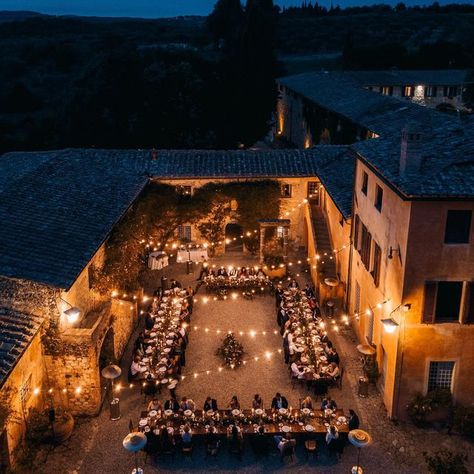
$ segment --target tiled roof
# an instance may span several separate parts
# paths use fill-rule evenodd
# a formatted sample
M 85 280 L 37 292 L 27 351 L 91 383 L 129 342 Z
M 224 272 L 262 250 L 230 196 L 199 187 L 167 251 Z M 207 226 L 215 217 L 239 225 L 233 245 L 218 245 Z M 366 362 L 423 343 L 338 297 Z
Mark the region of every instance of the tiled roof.
M 0 253 L 0 274 L 9 277 L 15 277 L 39 282 L 50 286 L 68 289 L 106 238 L 113 226 L 120 218 L 148 181 L 141 166 L 136 166 L 141 155 L 136 152 L 130 152 L 65 150 L 46 153 L 10 153 L 0 157 Z M 20 172 L 14 165 L 20 162 Z
M 0 386 L 2 386 L 7 377 L 37 332 L 41 325 L 42 319 L 34 316 L 21 313 L 0 307 Z
M 156 159 L 149 162 L 148 171 L 152 176 L 170 178 L 213 178 L 224 177 L 228 178 L 249 177 L 295 177 L 314 176 L 316 168 L 316 161 L 312 155 L 306 153 L 302 150 L 292 149 L 288 150 L 271 150 L 267 151 L 239 150 L 218 151 L 214 150 L 157 150 Z
M 474 174 L 465 174 L 470 171 L 474 160 L 474 128 L 471 122 L 463 122 L 457 117 L 409 102 L 405 102 L 364 89 L 347 74 L 336 72 L 307 73 L 280 79 L 279 82 L 311 101 L 348 119 L 378 134 L 379 138 L 365 140 L 349 145 L 353 150 L 401 193 L 409 198 L 474 198 Z M 421 167 L 418 173 L 401 176 L 399 172 L 401 137 L 401 131 L 408 123 L 423 131 L 423 140 L 420 149 Z
M 422 123 L 430 123 L 430 127 L 444 131 L 460 129 L 460 124 L 456 118 L 416 104 L 410 101 L 406 101 L 367 90 L 362 87 L 348 75 L 332 71 L 307 73 L 281 78 L 277 81 L 309 100 L 383 137 L 396 134 L 398 135 L 407 122 Z
M 402 70 L 395 69 L 391 70 L 359 71 L 349 71 L 341 73 L 352 78 L 363 86 L 377 85 L 386 86 L 418 85 L 441 86 L 460 86 L 466 83 L 466 70 Z
M 342 214 L 344 218 L 349 218 L 352 214 L 352 199 L 354 178 L 355 166 L 355 158 L 347 146 L 336 146 L 325 145 L 313 147 L 313 150 L 320 154 L 325 154 L 326 160 L 320 160 L 318 171 L 318 176 L 325 189 L 328 193 Z

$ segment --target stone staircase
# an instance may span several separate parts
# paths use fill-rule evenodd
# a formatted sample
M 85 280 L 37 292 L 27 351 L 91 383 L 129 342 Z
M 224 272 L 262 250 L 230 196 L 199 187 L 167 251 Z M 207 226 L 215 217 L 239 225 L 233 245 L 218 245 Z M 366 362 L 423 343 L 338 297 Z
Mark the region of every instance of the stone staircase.
M 321 276 L 321 281 L 328 277 L 337 278 L 336 261 L 331 243 L 328 226 L 322 209 L 315 203 L 311 203 L 310 206 L 311 219 L 316 243 L 317 252 L 320 256 L 319 264 L 319 272 Z

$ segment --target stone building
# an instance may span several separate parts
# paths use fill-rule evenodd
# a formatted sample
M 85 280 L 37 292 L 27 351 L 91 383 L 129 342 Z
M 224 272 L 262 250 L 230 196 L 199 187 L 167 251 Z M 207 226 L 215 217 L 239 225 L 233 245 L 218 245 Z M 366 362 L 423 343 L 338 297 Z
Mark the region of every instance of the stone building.
M 281 82 L 287 91 L 278 104 L 279 132 L 302 149 L 260 151 L 76 150 L 30 153 L 9 153 L 0 157 L 0 393 L 11 408 L 9 421 L 0 436 L 1 463 L 9 463 L 21 439 L 29 409 L 50 402 L 79 414 L 96 414 L 100 408 L 105 392 L 99 369 L 120 357 L 139 318 L 136 300 L 128 295 L 101 295 L 93 289 L 92 277 L 104 262 L 104 248 L 111 231 L 138 199 L 150 180 L 174 185 L 177 192 L 189 192 L 208 183 L 271 180 L 279 182 L 281 189 L 281 218 L 296 249 L 306 249 L 311 276 L 318 287 L 323 307 L 328 300 L 338 301 L 361 340 L 375 346 L 381 374 L 379 383 L 390 417 L 403 417 L 405 404 L 414 393 L 440 387 L 450 388 L 457 402 L 472 405 L 474 351 L 471 344 L 474 312 L 474 241 L 472 219 L 474 207 L 474 131 L 471 123 L 462 124 L 458 118 L 361 88 L 346 87 L 346 79 L 322 76 L 320 83 L 292 78 Z M 192 226 L 179 232 L 198 243 L 201 237 Z M 337 283 L 336 287 L 326 284 L 328 278 Z M 219 250 L 226 252 L 225 241 Z
M 434 71 L 327 71 L 306 73 L 281 78 L 277 81 L 280 95 L 277 107 L 277 117 L 275 133 L 300 148 L 307 148 L 319 144 L 349 144 L 359 140 L 376 137 L 382 120 L 387 120 L 389 110 L 395 113 L 404 106 L 418 105 L 454 111 L 466 109 L 464 99 L 466 88 L 473 86 L 473 80 L 467 78 L 466 71 L 460 70 Z M 380 113 L 380 104 L 388 108 L 375 128 L 376 115 Z M 377 108 L 372 114 L 370 104 Z M 379 94 L 388 100 L 380 100 Z
M 337 192 L 352 196 L 350 215 L 351 245 L 348 254 L 337 255 L 337 265 L 344 270 L 340 278 L 344 281 L 346 310 L 361 342 L 373 345 L 381 375 L 378 384 L 390 417 L 406 417 L 405 407 L 416 392 L 426 393 L 437 388 L 450 389 L 456 402 L 471 407 L 473 384 L 470 374 L 474 368 L 474 349 L 468 341 L 473 338 L 474 284 L 474 226 L 471 221 L 474 210 L 474 126 L 469 118 L 463 119 L 368 90 L 370 73 L 330 73 L 307 74 L 283 78 L 279 82 L 282 93 L 278 105 L 278 133 L 300 148 L 321 149 L 321 145 L 312 145 L 323 141 L 344 144 L 330 148 L 347 149 L 331 165 L 339 170 Z M 324 215 L 333 241 L 341 238 L 335 215 L 326 209 Z M 355 85 L 352 75 L 365 78 Z
M 47 403 L 66 408 L 75 414 L 96 414 L 100 408 L 106 391 L 99 371 L 107 364 L 120 358 L 139 317 L 135 297 L 120 294 L 113 298 L 96 292 L 91 282 L 95 271 L 103 266 L 105 244 L 113 228 L 132 207 L 148 183 L 153 180 L 171 184 L 181 193 L 184 186 L 189 191 L 210 182 L 234 182 L 268 180 L 279 181 L 281 188 L 281 218 L 286 220 L 294 246 L 311 248 L 315 278 L 319 272 L 332 276 L 323 264 L 317 266 L 316 254 L 320 249 L 316 239 L 309 202 L 317 198 L 325 183 L 329 187 L 336 178 L 329 163 L 337 157 L 331 148 L 317 151 L 152 151 L 65 150 L 37 153 L 10 153 L 0 157 L 0 217 L 3 223 L 0 234 L 0 392 L 11 408 L 11 416 L 1 436 L 1 464 L 8 464 L 14 456 L 15 449 L 21 441 L 30 408 L 43 408 Z M 324 198 L 326 205 L 335 209 L 340 205 L 346 219 L 348 210 L 347 197 L 334 192 L 334 203 L 330 193 Z M 199 242 L 200 236 L 191 234 L 191 238 Z

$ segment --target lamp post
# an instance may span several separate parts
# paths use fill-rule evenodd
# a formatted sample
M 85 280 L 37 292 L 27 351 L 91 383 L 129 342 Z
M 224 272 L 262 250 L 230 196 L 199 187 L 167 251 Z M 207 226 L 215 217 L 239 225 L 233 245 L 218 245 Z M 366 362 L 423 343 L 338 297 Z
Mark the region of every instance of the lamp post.
M 123 446 L 127 451 L 135 453 L 134 454 L 135 467 L 131 474 L 143 474 L 143 470 L 138 466 L 138 461 L 137 452 L 143 449 L 147 442 L 147 438 L 143 433 L 139 432 L 132 432 L 125 437 L 123 441 Z
M 114 384 L 114 380 L 121 376 L 122 371 L 120 367 L 112 364 L 113 365 L 109 365 L 102 369 L 101 373 L 104 378 L 110 381 L 111 392 L 110 409 L 110 419 L 113 421 L 119 420 L 121 416 L 120 413 L 119 397 L 114 398 L 113 393 Z
M 358 453 L 356 465 L 351 468 L 351 474 L 363 474 L 363 470 L 360 466 L 360 457 L 361 449 L 369 446 L 372 442 L 372 438 L 370 434 L 363 430 L 359 429 L 349 431 L 348 438 L 351 444 L 358 448 Z

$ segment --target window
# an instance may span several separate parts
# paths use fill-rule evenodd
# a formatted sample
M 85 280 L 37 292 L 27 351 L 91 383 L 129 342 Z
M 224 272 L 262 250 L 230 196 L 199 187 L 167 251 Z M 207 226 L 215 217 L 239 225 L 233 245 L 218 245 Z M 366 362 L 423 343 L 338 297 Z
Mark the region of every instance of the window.
M 449 282 L 444 281 L 434 282 L 425 282 L 424 308 L 423 313 L 423 322 L 428 323 L 453 322 L 459 321 L 461 306 L 461 299 L 463 287 L 463 282 L 459 281 Z
M 276 234 L 278 239 L 283 239 L 288 236 L 288 227 L 278 226 L 276 230 Z
M 282 184 L 281 187 L 281 197 L 290 198 L 291 198 L 292 194 L 292 185 L 290 184 Z
M 356 280 L 355 285 L 355 294 L 354 313 L 359 316 L 360 310 L 361 292 L 359 283 Z
M 361 241 L 361 246 L 360 251 L 361 259 L 366 268 L 369 269 L 370 261 L 371 239 L 371 235 L 364 224 L 362 224 Z
M 446 222 L 445 237 L 444 242 L 450 244 L 469 243 L 472 217 L 472 211 L 468 210 L 448 210 Z
M 359 237 L 360 219 L 359 217 L 356 213 L 354 221 L 354 226 L 353 243 L 354 247 L 357 251 L 360 249 L 359 244 Z
M 371 313 L 363 316 L 366 318 L 365 330 L 365 334 L 366 340 L 368 344 L 372 344 L 373 340 L 374 322 L 374 312 L 369 312 Z
M 308 198 L 312 198 L 317 196 L 319 187 L 319 184 L 320 183 L 312 181 L 314 182 L 308 182 L 307 185 L 307 194 Z
M 466 311 L 465 321 L 463 322 L 470 323 L 474 323 L 474 282 L 468 282 L 467 286 L 467 290 L 466 299 L 467 297 L 466 305 L 467 313 Z
M 376 185 L 375 199 L 374 204 L 375 207 L 380 213 L 382 209 L 383 193 L 383 189 L 378 185 Z
M 189 242 L 191 241 L 191 226 L 189 225 L 182 225 L 178 226 L 178 237 L 180 241 Z
M 381 250 L 378 244 L 374 241 L 374 254 L 372 271 L 372 275 L 374 280 L 374 284 L 378 287 L 380 282 L 381 259 Z
M 363 194 L 367 195 L 368 183 L 368 174 L 365 172 L 363 172 L 361 190 Z
M 403 86 L 402 89 L 402 96 L 405 97 L 413 97 L 414 93 L 414 87 L 412 86 Z
M 392 96 L 393 94 L 393 87 L 389 86 L 382 86 L 380 89 L 381 94 L 384 95 Z
M 428 392 L 433 390 L 440 389 L 448 389 L 452 392 L 452 382 L 455 362 L 449 361 L 445 362 L 435 361 L 437 362 L 431 361 L 429 367 L 428 388 Z
M 176 192 L 181 195 L 184 196 L 191 196 L 192 194 L 192 186 L 183 186 L 179 185 L 181 186 L 176 186 Z
M 437 95 L 437 87 L 433 86 L 427 86 L 425 89 L 425 94 L 424 92 L 425 97 L 432 98 L 436 97 Z
M 457 86 L 445 86 L 444 89 L 444 96 L 447 97 L 454 97 L 458 95 Z
M 20 389 L 20 399 L 22 404 L 25 404 L 28 400 L 31 394 L 31 385 L 32 375 L 30 374 L 28 378 L 23 384 Z

